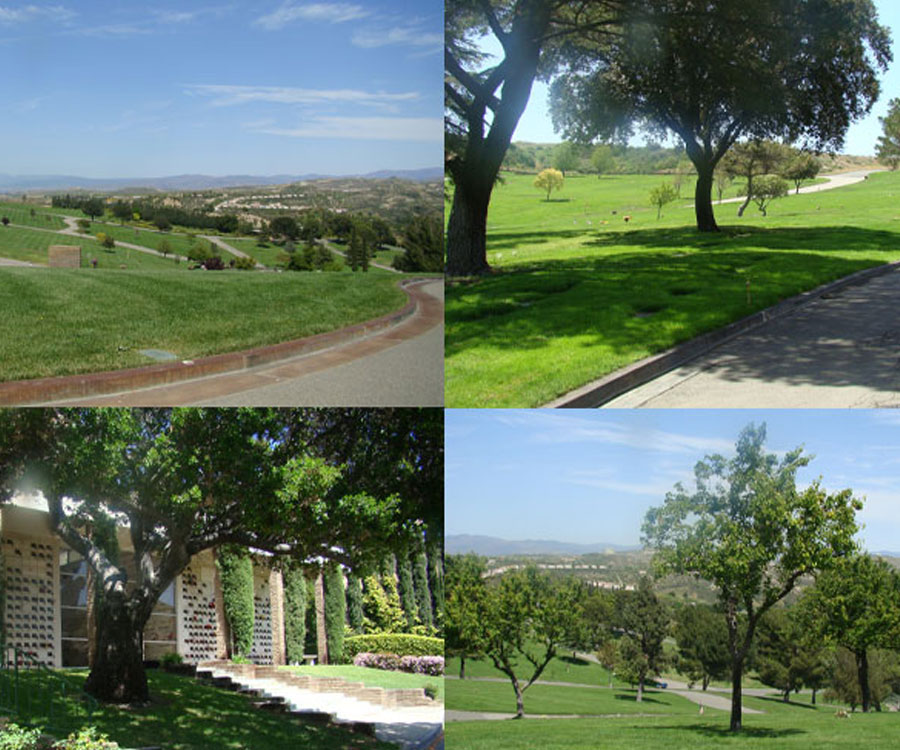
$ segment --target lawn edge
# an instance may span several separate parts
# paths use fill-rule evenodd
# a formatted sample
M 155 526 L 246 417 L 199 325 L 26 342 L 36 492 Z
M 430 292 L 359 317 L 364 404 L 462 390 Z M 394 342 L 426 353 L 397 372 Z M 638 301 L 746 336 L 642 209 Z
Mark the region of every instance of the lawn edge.
M 9 406 L 101 395 L 159 385 L 164 385 L 206 376 L 234 372 L 280 361 L 301 355 L 311 354 L 375 334 L 396 326 L 414 314 L 422 305 L 426 294 L 417 288 L 433 280 L 429 278 L 413 278 L 398 282 L 398 286 L 409 298 L 402 308 L 378 317 L 332 331 L 276 344 L 177 362 L 84 374 L 0 382 L 0 405 Z
M 541 408 L 597 408 L 617 397 L 701 356 L 732 339 L 769 321 L 789 315 L 826 294 L 852 285 L 859 284 L 897 269 L 900 265 L 900 260 L 870 267 L 804 292 L 717 329 L 670 348 L 662 352 L 640 360 L 588 383 L 538 407 Z

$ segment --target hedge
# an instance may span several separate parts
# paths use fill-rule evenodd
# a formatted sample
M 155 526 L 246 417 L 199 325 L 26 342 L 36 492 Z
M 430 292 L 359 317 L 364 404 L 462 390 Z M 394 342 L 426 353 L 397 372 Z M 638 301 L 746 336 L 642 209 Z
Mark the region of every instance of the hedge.
M 440 638 L 394 633 L 392 634 L 373 634 L 347 637 L 344 641 L 344 659 L 350 661 L 358 654 L 362 652 L 395 654 L 401 656 L 444 656 L 444 640 Z
M 232 655 L 246 656 L 251 652 L 253 644 L 254 608 L 254 581 L 252 561 L 247 550 L 231 546 L 223 546 L 217 550 L 216 561 L 220 575 L 225 615 L 231 629 L 233 648 Z

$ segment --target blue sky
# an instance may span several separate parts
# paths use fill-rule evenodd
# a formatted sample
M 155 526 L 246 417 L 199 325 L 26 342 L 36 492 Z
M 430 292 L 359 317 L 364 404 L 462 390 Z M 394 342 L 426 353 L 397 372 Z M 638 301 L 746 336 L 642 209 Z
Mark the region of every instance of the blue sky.
M 739 431 L 750 422 L 766 422 L 769 451 L 782 452 L 801 445 L 816 458 L 798 476 L 801 486 L 820 476 L 824 487 L 832 491 L 849 488 L 866 501 L 859 518 L 865 526 L 859 537 L 871 551 L 900 551 L 900 413 L 890 410 L 675 410 L 446 410 L 446 478 L 445 513 L 447 534 L 480 534 L 509 539 L 550 539 L 581 543 L 639 544 L 641 522 L 648 508 L 660 504 L 678 480 L 691 487 L 694 463 L 711 452 L 731 455 Z
M 869 116 L 851 126 L 846 137 L 844 153 L 859 155 L 874 155 L 878 136 L 883 132 L 878 119 L 886 114 L 888 100 L 900 97 L 900 15 L 900 4 L 895 0 L 874 0 L 880 23 L 890 28 L 892 33 L 892 44 L 895 60 L 881 79 L 882 93 Z M 520 120 L 512 140 L 548 143 L 558 143 L 563 139 L 553 131 L 548 108 L 548 84 L 536 82 L 527 108 Z M 499 46 L 491 36 L 484 40 L 484 49 L 495 54 L 499 52 Z M 673 139 L 669 145 L 676 145 Z
M 270 0 L 262 2 L 66 1 L 19 3 L 0 0 L 0 69 L 5 72 L 0 114 L 1 172 L 16 174 L 73 174 L 95 177 L 154 176 L 185 173 L 230 174 L 362 173 L 379 169 L 437 167 L 442 164 L 442 3 L 438 0 Z

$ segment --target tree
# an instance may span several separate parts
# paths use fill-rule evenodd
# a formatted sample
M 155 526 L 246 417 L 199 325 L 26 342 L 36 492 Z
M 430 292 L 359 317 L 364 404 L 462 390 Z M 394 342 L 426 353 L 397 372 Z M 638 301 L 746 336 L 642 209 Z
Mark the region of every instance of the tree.
M 447 593 L 445 604 L 446 617 L 445 630 L 445 651 L 448 656 L 457 656 L 460 661 L 459 679 L 465 679 L 466 659 L 482 656 L 484 647 L 480 637 L 482 633 L 478 621 L 479 613 L 486 605 L 481 601 L 487 594 L 484 578 L 485 568 L 483 559 L 471 554 L 466 556 L 452 555 L 446 558 Z
M 536 177 L 533 184 L 537 188 L 541 190 L 546 190 L 547 195 L 546 200 L 550 201 L 550 195 L 552 190 L 559 190 L 563 187 L 564 179 L 562 172 L 553 168 L 548 168 L 541 171 Z
M 599 179 L 604 174 L 612 171 L 615 165 L 615 161 L 613 156 L 611 147 L 606 144 L 600 144 L 594 147 L 591 156 L 591 164 Z
M 820 162 L 813 155 L 806 152 L 801 152 L 792 158 L 780 173 L 783 178 L 795 184 L 795 194 L 799 194 L 800 185 L 805 180 L 810 180 L 815 178 L 818 174 L 821 168 Z
M 428 559 L 423 549 L 411 552 L 413 578 L 418 620 L 426 627 L 430 629 L 434 626 L 432 599 L 428 577 Z
M 2 216 L 4 217 L 0 218 L 0 223 L 2 223 L 4 227 L 8 227 L 9 223 L 10 225 L 10 219 L 6 216 Z
M 751 4 L 738 0 L 671 2 L 667 0 L 636 0 L 631 4 L 637 21 L 625 24 L 622 39 L 603 51 L 590 44 L 572 44 L 565 50 L 566 70 L 551 86 L 551 100 L 555 128 L 567 139 L 582 142 L 629 131 L 634 123 L 653 132 L 670 132 L 678 135 L 697 171 L 695 210 L 698 231 L 718 231 L 711 200 L 714 169 L 731 146 L 740 138 L 775 138 L 839 150 L 849 123 L 868 112 L 878 95 L 877 69 L 885 70 L 891 58 L 888 30 L 879 25 L 872 0 L 817 0 L 759 0 Z
M 863 712 L 868 712 L 870 705 L 868 654 L 871 648 L 894 646 L 900 633 L 900 576 L 882 560 L 877 560 L 866 554 L 860 554 L 841 560 L 834 568 L 819 575 L 815 587 L 806 592 L 802 604 L 806 627 L 850 651 L 856 660 L 857 678 Z
M 669 632 L 669 617 L 666 607 L 661 603 L 653 590 L 651 578 L 642 575 L 636 591 L 618 591 L 616 597 L 616 624 L 626 633 L 619 643 L 619 676 L 637 686 L 637 703 L 642 701 L 644 685 L 648 676 L 657 675 L 664 665 L 663 642 Z
M 721 167 L 729 176 L 742 178 L 745 182 L 745 199 L 738 210 L 738 217 L 742 216 L 754 195 L 755 180 L 765 175 L 770 175 L 781 171 L 790 157 L 791 149 L 777 142 L 757 140 L 735 144 L 721 161 Z
M 160 214 L 154 218 L 152 222 L 157 229 L 161 232 L 167 232 L 172 228 L 172 224 L 170 220 L 164 215 Z
M 573 144 L 565 141 L 556 146 L 553 151 L 552 158 L 553 167 L 561 172 L 565 176 L 566 171 L 571 171 L 576 169 L 580 162 L 578 155 Z
M 725 678 L 728 674 L 730 663 L 727 628 L 721 615 L 705 604 L 683 606 L 676 612 L 674 634 L 678 649 L 678 659 L 679 671 L 685 674 L 692 680 L 701 684 L 702 690 L 706 691 L 711 680 Z
M 878 139 L 876 155 L 879 161 L 889 166 L 891 170 L 896 170 L 900 164 L 900 99 L 894 97 L 888 104 L 888 111 L 885 117 L 879 119 L 883 129 L 883 133 Z
M 668 183 L 664 183 L 651 189 L 650 194 L 650 203 L 657 207 L 657 220 L 661 215 L 661 211 L 663 206 L 675 200 L 677 197 L 676 191 L 672 184 Z
M 304 662 L 306 631 L 307 593 L 307 583 L 303 570 L 295 566 L 288 565 L 283 572 L 284 590 L 284 616 L 286 660 L 289 664 L 300 664 Z
M 305 242 L 310 243 L 321 237 L 323 228 L 322 222 L 317 214 L 311 212 L 307 212 L 301 217 L 299 237 Z
M 871 649 L 867 655 L 868 669 L 867 689 L 872 706 L 877 710 L 881 711 L 881 703 L 893 693 L 896 694 L 900 688 L 900 660 L 896 651 L 880 649 Z M 832 667 L 830 685 L 825 694 L 828 700 L 835 700 L 848 704 L 854 712 L 862 702 L 862 693 L 860 687 L 856 658 L 852 652 L 842 647 L 838 647 L 835 652 Z
M 624 0 L 449 0 L 445 4 L 445 170 L 455 186 L 447 229 L 447 271 L 452 275 L 484 274 L 489 268 L 486 258 L 486 222 L 491 193 L 520 117 L 527 104 L 533 82 L 540 68 L 549 69 L 554 63 L 545 52 L 551 40 L 559 40 L 574 32 L 600 34 L 615 24 L 614 12 L 625 4 Z M 487 62 L 476 41 L 490 32 L 500 42 L 504 58 L 498 63 Z
M 496 585 L 486 586 L 483 596 L 477 599 L 473 626 L 475 639 L 496 668 L 509 678 L 515 694 L 517 719 L 524 718 L 524 693 L 540 676 L 562 646 L 568 642 L 577 623 L 577 603 L 581 587 L 574 581 L 559 582 L 539 573 L 534 567 L 505 574 Z
M 130 202 L 120 200 L 113 203 L 111 207 L 111 211 L 114 216 L 120 220 L 120 223 L 124 225 L 125 221 L 130 220 L 133 212 Z
M 91 220 L 103 215 L 105 210 L 105 203 L 101 198 L 93 197 L 85 200 L 81 203 L 80 207 L 83 213 Z
M 291 240 L 296 241 L 300 234 L 300 230 L 296 220 L 290 216 L 279 216 L 272 219 L 269 223 L 269 233 L 274 238 L 282 237 L 287 240 Z
M 428 272 L 442 272 L 444 264 L 443 218 L 439 215 L 420 216 L 415 217 L 404 226 L 402 233 L 401 245 L 404 249 L 404 253 L 395 257 L 394 266 L 400 270 L 407 272 L 423 271 Z
M 724 170 L 720 161 L 720 164 L 714 172 L 714 183 L 719 203 L 721 203 L 723 198 L 724 193 L 733 181 L 733 177 Z
M 418 621 L 418 616 L 416 600 L 416 594 L 413 583 L 412 566 L 409 555 L 402 554 L 397 557 L 396 563 L 398 576 L 398 590 L 401 606 L 405 615 L 407 632 L 411 632 Z
M 609 640 L 600 646 L 596 653 L 597 658 L 601 665 L 608 671 L 609 683 L 610 690 L 613 685 L 613 675 L 619 664 L 619 651 L 617 647 L 617 642 L 613 640 Z
M 346 255 L 352 271 L 356 272 L 362 265 L 365 252 L 362 237 L 355 225 L 351 232 L 350 238 Z
M 704 579 L 716 587 L 728 630 L 732 688 L 731 731 L 741 728 L 741 681 L 745 662 L 760 618 L 791 591 L 800 577 L 832 565 L 834 558 L 850 554 L 855 547 L 853 536 L 858 528 L 854 514 L 863 504 L 847 490 L 828 495 L 816 481 L 804 489 L 796 488 L 796 471 L 811 461 L 799 447 L 780 456 L 765 453 L 766 427 L 750 425 L 741 432 L 732 458 L 712 454 L 696 464 L 694 471 L 695 490 L 691 492 L 680 483 L 666 495 L 664 505 L 648 510 L 642 529 L 644 543 L 655 549 L 654 564 L 659 573 L 680 573 Z
M 248 550 L 227 545 L 220 548 L 216 557 L 216 561 L 222 586 L 224 611 L 229 627 L 231 637 L 228 651 L 229 655 L 246 657 L 250 654 L 253 644 L 254 616 L 254 584 L 253 565 Z
M 799 692 L 803 684 L 801 669 L 801 657 L 803 644 L 801 634 L 785 608 L 772 608 L 760 619 L 758 632 L 759 642 L 756 658 L 756 667 L 759 679 L 764 684 L 778 689 L 782 694 L 783 701 L 788 703 L 791 692 Z
M 778 175 L 763 175 L 755 180 L 753 186 L 752 199 L 757 205 L 763 216 L 767 216 L 767 207 L 770 202 L 777 198 L 786 196 L 788 192 L 788 183 Z
M 99 244 L 106 249 L 112 249 L 116 247 L 115 239 L 110 235 L 106 233 L 101 232 L 96 235 L 96 238 Z
M 167 239 L 163 239 L 157 247 L 158 252 L 159 252 L 165 257 L 172 252 L 172 247 Z
M 301 561 L 324 559 L 363 567 L 396 542 L 407 544 L 423 518 L 402 518 L 406 505 L 397 498 L 398 484 L 385 493 L 344 491 L 347 480 L 331 457 L 319 457 L 313 449 L 295 450 L 290 433 L 307 418 L 307 430 L 314 435 L 319 417 L 314 410 L 230 409 L 27 409 L 0 411 L 0 500 L 8 499 L 27 471 L 33 488 L 41 491 L 48 503 L 50 524 L 62 540 L 87 560 L 103 596 L 98 614 L 96 656 L 84 688 L 98 699 L 118 703 L 147 701 L 148 693 L 142 658 L 141 633 L 159 597 L 199 552 L 230 543 Z M 134 580 L 97 545 L 88 530 L 110 520 L 127 525 L 138 569 Z M 330 420 L 351 420 L 350 413 L 331 409 Z M 376 454 L 387 448 L 372 446 Z
M 348 573 L 347 588 L 347 609 L 348 623 L 352 632 L 360 635 L 363 631 L 363 625 L 364 621 L 362 591 L 362 580 L 358 575 L 351 571 Z
M 344 575 L 340 565 L 335 562 L 330 562 L 325 565 L 323 576 L 324 590 L 324 620 L 327 642 L 328 664 L 340 664 L 343 660 L 343 644 L 346 625 L 346 596 L 344 586 Z

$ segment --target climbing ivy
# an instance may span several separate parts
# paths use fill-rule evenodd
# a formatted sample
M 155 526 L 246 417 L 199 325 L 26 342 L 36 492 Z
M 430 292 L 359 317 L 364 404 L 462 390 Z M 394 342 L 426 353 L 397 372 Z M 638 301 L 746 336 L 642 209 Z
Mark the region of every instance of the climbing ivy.
M 231 655 L 248 657 L 253 644 L 254 606 L 254 586 L 252 561 L 247 550 L 232 546 L 223 546 L 218 549 L 216 559 L 221 581 L 225 614 L 231 633 Z

